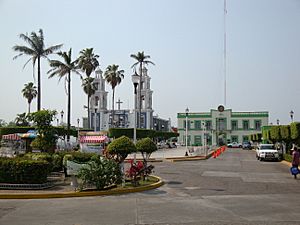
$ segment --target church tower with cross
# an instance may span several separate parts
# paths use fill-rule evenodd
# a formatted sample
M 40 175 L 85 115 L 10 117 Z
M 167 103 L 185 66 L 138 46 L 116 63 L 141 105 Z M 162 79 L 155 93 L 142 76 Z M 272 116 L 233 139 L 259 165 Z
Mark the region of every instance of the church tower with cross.
M 105 89 L 105 81 L 102 75 L 102 71 L 98 70 L 96 73 L 96 76 L 93 83 L 96 89 L 94 94 L 90 97 L 90 129 L 93 129 L 95 131 L 106 131 L 112 127 L 127 128 L 134 127 L 134 110 L 124 109 L 121 104 L 124 103 L 119 99 L 114 103 L 118 105 L 113 112 L 107 108 L 108 99 L 108 93 Z M 142 67 L 141 92 L 141 98 L 136 101 L 141 103 L 141 107 L 140 128 L 149 129 L 154 129 L 153 119 L 152 98 L 153 92 L 150 87 L 151 78 L 148 74 L 148 71 L 146 67 Z M 84 127 L 89 128 L 87 118 L 85 118 Z M 139 106 L 137 103 L 137 107 L 136 111 L 138 117 Z
M 152 91 L 150 86 L 151 82 L 151 78 L 152 77 L 148 76 L 148 71 L 146 67 L 143 67 L 142 70 L 142 75 L 141 94 L 141 98 L 140 102 L 141 106 L 141 124 L 140 128 L 151 129 L 153 128 L 153 112 L 154 112 L 152 108 L 152 99 L 153 91 Z
M 107 97 L 108 93 L 105 89 L 105 80 L 103 79 L 102 72 L 101 70 L 98 70 L 95 77 L 93 82 L 95 89 L 95 93 L 91 96 L 90 101 L 90 119 L 91 129 L 96 130 L 101 130 L 105 129 L 105 125 L 106 123 L 105 119 L 107 112 Z

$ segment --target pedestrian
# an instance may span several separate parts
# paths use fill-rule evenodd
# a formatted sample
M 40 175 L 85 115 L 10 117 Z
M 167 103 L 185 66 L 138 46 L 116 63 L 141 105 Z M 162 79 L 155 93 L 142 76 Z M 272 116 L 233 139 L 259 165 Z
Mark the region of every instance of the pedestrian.
M 295 146 L 294 145 L 292 156 L 292 167 L 298 168 L 297 169 L 298 170 L 299 170 L 298 167 L 299 166 L 299 162 L 300 154 L 298 148 Z M 297 174 L 295 173 L 293 174 L 295 179 L 297 179 Z

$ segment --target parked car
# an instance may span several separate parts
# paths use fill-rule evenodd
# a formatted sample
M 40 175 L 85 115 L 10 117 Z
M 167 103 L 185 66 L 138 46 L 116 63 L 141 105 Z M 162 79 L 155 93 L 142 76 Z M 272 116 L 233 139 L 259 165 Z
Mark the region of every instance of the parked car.
M 256 149 L 256 158 L 261 161 L 264 160 L 279 160 L 279 154 L 277 150 L 275 148 L 273 144 L 261 144 L 258 147 L 257 151 Z
M 227 147 L 232 148 L 242 148 L 242 144 L 241 143 L 233 142 L 232 143 L 228 143 L 227 146 Z
M 252 147 L 250 142 L 249 141 L 245 141 L 244 143 L 243 141 L 242 148 L 245 149 L 251 149 Z

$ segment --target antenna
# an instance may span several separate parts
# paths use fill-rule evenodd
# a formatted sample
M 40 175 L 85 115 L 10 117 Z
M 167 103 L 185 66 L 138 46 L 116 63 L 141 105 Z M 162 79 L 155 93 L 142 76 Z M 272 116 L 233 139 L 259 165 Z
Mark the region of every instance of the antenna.
M 226 60 L 226 16 L 227 12 L 226 5 L 226 0 L 224 0 L 224 106 L 226 106 L 226 63 L 227 65 Z

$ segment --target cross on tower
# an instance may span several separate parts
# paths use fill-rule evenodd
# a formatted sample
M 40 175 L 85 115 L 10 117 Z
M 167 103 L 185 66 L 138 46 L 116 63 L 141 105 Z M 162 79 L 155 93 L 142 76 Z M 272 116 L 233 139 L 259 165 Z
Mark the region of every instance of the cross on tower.
M 120 110 L 120 105 L 124 102 L 119 101 L 121 100 L 119 98 L 117 102 L 116 102 L 118 105 L 118 110 Z

